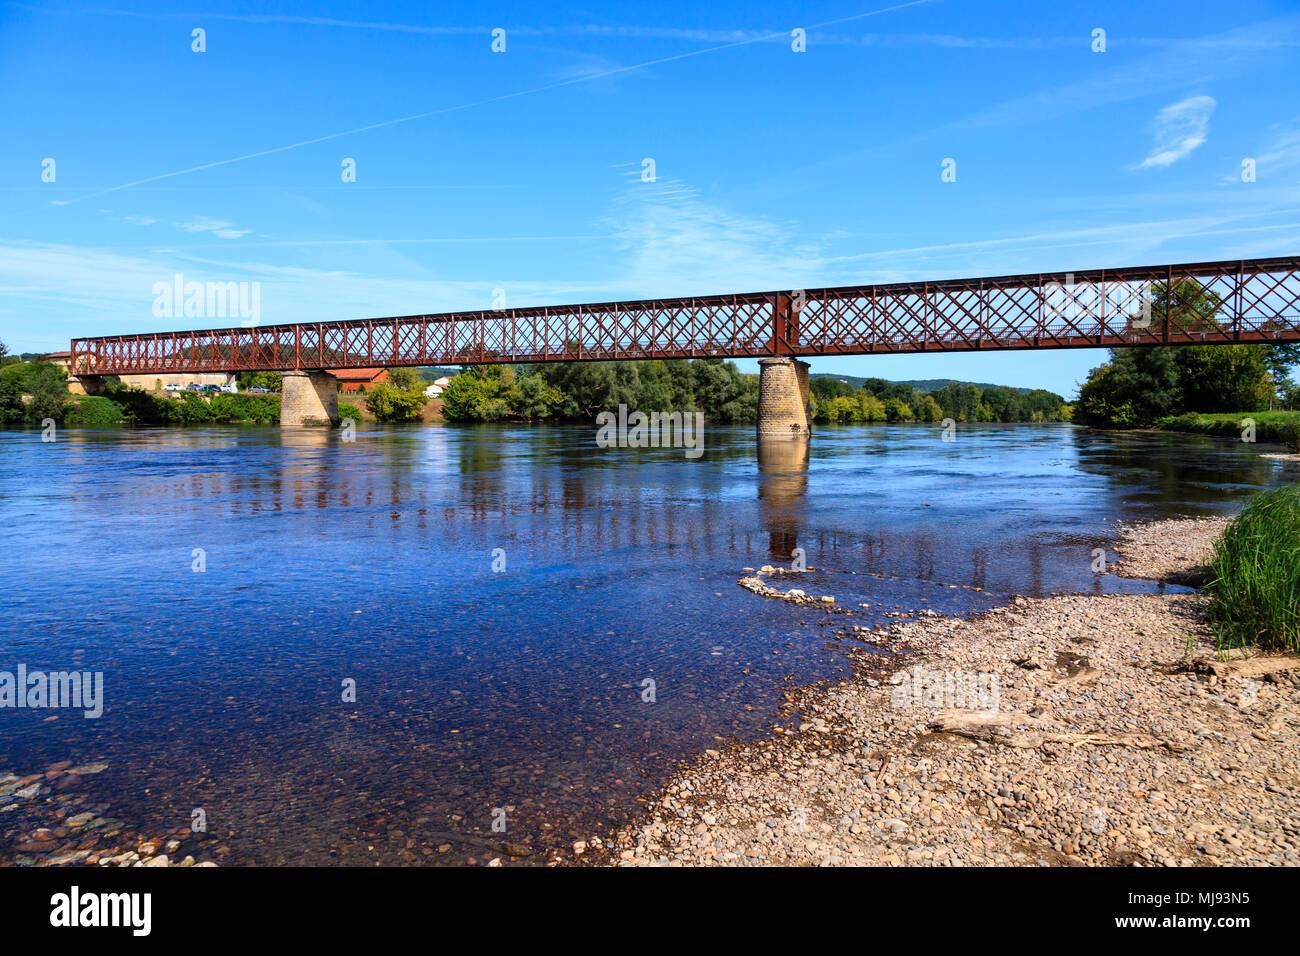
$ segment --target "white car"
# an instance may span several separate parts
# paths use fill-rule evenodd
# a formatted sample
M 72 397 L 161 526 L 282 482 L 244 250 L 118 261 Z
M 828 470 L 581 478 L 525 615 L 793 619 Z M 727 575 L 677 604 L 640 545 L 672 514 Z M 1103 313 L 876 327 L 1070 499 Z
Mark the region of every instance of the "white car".
M 165 384 L 164 387 L 164 391 L 172 392 L 185 390 L 184 386 L 179 384 Z

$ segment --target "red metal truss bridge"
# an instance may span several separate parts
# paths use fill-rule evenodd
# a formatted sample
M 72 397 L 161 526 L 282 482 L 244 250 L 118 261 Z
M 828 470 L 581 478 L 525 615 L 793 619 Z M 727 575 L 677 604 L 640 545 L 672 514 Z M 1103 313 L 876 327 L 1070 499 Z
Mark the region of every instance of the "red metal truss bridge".
M 1260 259 L 709 296 L 506 309 L 278 325 L 77 338 L 71 342 L 71 368 L 77 375 L 388 367 L 398 366 L 720 357 L 815 356 L 964 351 L 1278 342 L 1300 342 L 1300 256 Z

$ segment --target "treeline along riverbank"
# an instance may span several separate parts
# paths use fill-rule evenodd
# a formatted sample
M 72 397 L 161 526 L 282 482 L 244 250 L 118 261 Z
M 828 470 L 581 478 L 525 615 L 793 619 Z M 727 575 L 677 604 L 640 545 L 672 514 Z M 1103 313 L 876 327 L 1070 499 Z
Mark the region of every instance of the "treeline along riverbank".
M 450 421 L 593 421 L 600 411 L 624 405 L 633 409 L 703 412 L 709 422 L 741 425 L 757 421 L 758 375 L 741 373 L 732 361 L 712 359 L 539 364 L 528 366 L 482 366 L 470 368 L 453 378 L 444 395 L 444 416 Z M 1029 391 L 998 386 L 990 388 L 952 382 L 931 392 L 920 392 L 911 385 L 871 378 L 857 388 L 832 376 L 813 376 L 810 385 L 816 423 L 885 422 L 938 422 L 947 417 L 962 422 L 1068 421 L 1070 409 L 1061 396 L 1041 390 Z

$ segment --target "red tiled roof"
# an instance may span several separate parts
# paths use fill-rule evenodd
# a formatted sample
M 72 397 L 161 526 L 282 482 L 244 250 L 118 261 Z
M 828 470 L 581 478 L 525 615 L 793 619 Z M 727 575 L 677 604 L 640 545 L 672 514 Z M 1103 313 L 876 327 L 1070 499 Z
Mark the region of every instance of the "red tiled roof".
M 354 368 L 352 369 L 333 369 L 327 370 L 330 374 L 343 381 L 359 381 L 372 382 L 387 371 L 383 368 Z

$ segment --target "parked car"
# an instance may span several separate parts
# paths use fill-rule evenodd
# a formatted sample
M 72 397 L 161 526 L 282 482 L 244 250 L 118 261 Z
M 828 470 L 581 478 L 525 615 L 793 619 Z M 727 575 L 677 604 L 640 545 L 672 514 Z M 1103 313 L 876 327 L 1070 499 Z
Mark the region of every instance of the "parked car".
M 269 393 L 269 389 L 265 387 L 259 386 L 253 386 L 248 389 L 248 392 L 253 393 Z
M 210 385 L 204 385 L 201 390 L 207 392 L 218 392 L 222 391 L 221 386 L 208 384 Z
M 185 391 L 185 387 L 179 384 L 173 384 L 164 384 L 164 391 L 171 392 Z
M 197 392 L 203 390 L 203 388 L 200 384 L 192 383 L 185 387 L 187 391 L 193 391 Z

